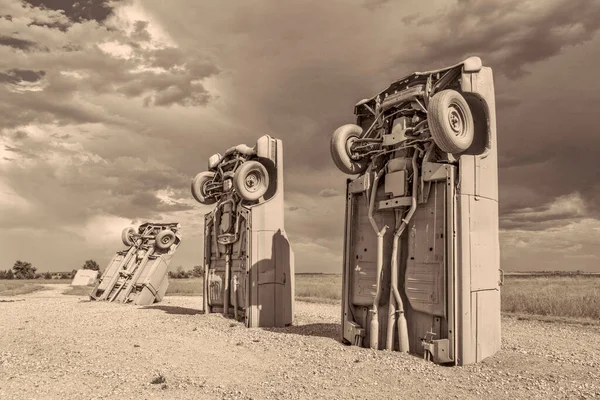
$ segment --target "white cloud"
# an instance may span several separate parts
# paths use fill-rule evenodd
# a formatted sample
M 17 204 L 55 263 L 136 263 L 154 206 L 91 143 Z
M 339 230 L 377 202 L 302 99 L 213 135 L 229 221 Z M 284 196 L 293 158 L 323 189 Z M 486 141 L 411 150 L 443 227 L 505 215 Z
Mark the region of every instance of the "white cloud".
M 81 226 L 72 226 L 66 227 L 66 230 L 85 239 L 86 243 L 91 246 L 99 248 L 109 246 L 114 247 L 116 243 L 120 243 L 121 239 L 121 234 L 124 229 L 131 225 L 132 220 L 112 215 L 97 215 L 90 218 Z
M 116 41 L 111 41 L 102 43 L 98 44 L 98 46 L 102 51 L 109 55 L 119 58 L 130 59 L 132 54 L 133 50 L 131 46 L 120 43 Z
M 162 27 L 157 18 L 143 6 L 143 2 L 139 0 L 134 0 L 120 4 L 116 4 L 113 17 L 109 18 L 107 24 L 124 31 L 130 36 L 134 31 L 136 21 L 147 21 L 149 23 L 146 29 L 152 38 L 152 43 L 146 44 L 147 48 L 175 47 L 176 43 L 166 30 Z

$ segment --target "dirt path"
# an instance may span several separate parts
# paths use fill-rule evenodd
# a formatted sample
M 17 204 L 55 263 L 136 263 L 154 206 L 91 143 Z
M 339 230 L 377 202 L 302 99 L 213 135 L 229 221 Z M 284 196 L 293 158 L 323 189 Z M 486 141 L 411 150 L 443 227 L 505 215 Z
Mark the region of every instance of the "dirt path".
M 337 341 L 339 329 L 339 306 L 297 302 L 296 326 L 283 329 L 248 329 L 219 315 L 201 315 L 201 297 L 169 297 L 161 304 L 143 307 L 86 301 L 86 297 L 61 295 L 68 285 L 50 285 L 50 289 L 9 299 L 24 301 L 0 302 L 0 399 L 377 399 L 398 398 L 517 399 L 600 398 L 600 327 L 549 323 L 503 318 L 503 351 L 479 365 L 463 367 L 440 367 L 409 355 L 344 346 Z M 151 384 L 160 373 L 165 379 L 164 383 Z
M 62 297 L 63 292 L 72 287 L 68 284 L 40 284 L 45 288 L 25 295 L 18 296 L 20 297 L 41 298 L 51 298 Z

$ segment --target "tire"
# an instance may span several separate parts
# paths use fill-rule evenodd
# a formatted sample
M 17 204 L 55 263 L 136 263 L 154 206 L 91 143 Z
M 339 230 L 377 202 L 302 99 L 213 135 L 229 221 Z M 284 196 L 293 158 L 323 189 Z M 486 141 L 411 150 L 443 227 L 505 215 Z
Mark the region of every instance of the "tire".
M 157 234 L 155 238 L 155 245 L 158 249 L 165 250 L 169 249 L 175 242 L 176 238 L 175 234 L 171 230 L 167 229 Z
M 437 93 L 430 99 L 428 111 L 428 122 L 430 131 L 433 139 L 437 146 L 444 152 L 454 154 L 463 152 L 471 146 L 474 138 L 474 120 L 470 109 L 465 99 L 459 92 L 452 90 L 444 90 Z
M 352 175 L 362 173 L 367 169 L 368 163 L 368 159 L 364 159 L 356 161 L 351 158 L 350 151 L 351 144 L 359 137 L 363 130 L 360 126 L 353 124 L 346 124 L 335 130 L 332 136 L 330 149 L 332 159 L 339 170 L 346 174 Z
M 137 234 L 135 229 L 132 227 L 127 227 L 129 228 L 125 228 L 122 232 L 122 240 L 123 244 L 129 247 L 130 247 L 134 244 L 134 240 L 133 235 Z
M 244 200 L 251 201 L 257 200 L 265 194 L 269 187 L 269 176 L 267 170 L 264 165 L 257 161 L 247 161 L 238 168 L 234 175 L 233 182 L 233 186 L 235 190 Z
M 215 173 L 209 171 L 205 171 L 196 175 L 192 181 L 191 186 L 191 193 L 195 200 L 204 205 L 210 205 L 216 202 L 216 198 L 207 198 L 205 190 L 205 185 L 209 182 L 213 180 Z

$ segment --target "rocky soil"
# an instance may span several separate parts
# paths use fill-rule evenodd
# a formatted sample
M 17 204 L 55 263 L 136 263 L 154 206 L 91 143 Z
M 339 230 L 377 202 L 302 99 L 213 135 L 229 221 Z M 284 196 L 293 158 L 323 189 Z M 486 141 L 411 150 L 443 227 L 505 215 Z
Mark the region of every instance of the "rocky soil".
M 282 329 L 249 329 L 222 316 L 201 314 L 201 297 L 168 297 L 160 304 L 144 307 L 86 301 L 86 297 L 61 295 L 68 285 L 49 285 L 47 290 L 21 296 L 0 298 L 0 399 L 355 399 L 453 399 L 577 399 L 600 398 L 600 324 L 582 325 L 521 320 L 503 317 L 503 350 L 480 364 L 463 367 L 441 367 L 409 355 L 344 346 L 338 340 L 340 311 L 337 305 L 297 302 L 296 326 Z

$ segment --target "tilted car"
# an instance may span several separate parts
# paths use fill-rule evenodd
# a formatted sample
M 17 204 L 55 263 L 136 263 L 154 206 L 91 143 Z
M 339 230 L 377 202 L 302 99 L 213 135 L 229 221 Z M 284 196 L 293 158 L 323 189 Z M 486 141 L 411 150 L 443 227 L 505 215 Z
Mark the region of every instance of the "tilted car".
M 132 227 L 125 228 L 122 233 L 122 240 L 127 249 L 117 252 L 107 267 L 90 295 L 92 300 L 126 303 L 133 303 L 137 305 L 149 305 L 162 300 L 168 287 L 168 266 L 174 254 L 181 242 L 180 223 L 144 223 L 136 229 Z

